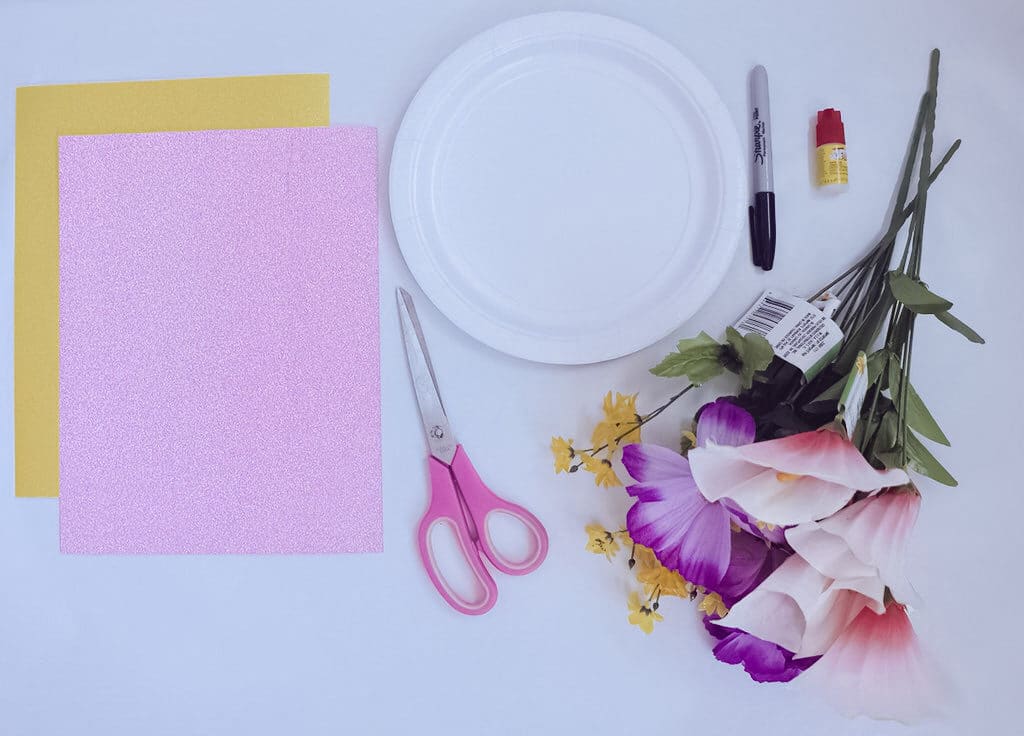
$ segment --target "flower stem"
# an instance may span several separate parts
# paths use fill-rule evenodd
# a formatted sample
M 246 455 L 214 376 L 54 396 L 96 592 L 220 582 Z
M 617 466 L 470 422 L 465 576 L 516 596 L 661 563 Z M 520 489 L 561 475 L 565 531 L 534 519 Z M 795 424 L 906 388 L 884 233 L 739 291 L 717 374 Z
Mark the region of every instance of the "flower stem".
M 646 424 L 658 416 L 676 401 L 697 386 L 691 383 L 683 389 L 671 397 L 664 403 L 649 414 L 641 418 L 635 422 L 629 423 L 629 429 L 615 438 L 614 442 L 616 443 L 633 432 Z M 607 443 L 596 448 L 592 448 L 575 451 L 595 454 L 608 448 L 609 444 Z
M 831 288 L 842 282 L 862 268 L 866 266 L 879 255 L 882 250 L 893 242 L 898 232 L 914 212 L 917 206 L 919 193 L 900 211 L 895 213 L 891 223 L 885 234 L 865 255 L 839 276 L 834 279 L 807 300 L 812 301 L 819 298 Z M 928 177 L 928 187 L 933 183 L 960 146 L 961 142 L 958 138 L 950 147 L 940 161 L 930 173 Z

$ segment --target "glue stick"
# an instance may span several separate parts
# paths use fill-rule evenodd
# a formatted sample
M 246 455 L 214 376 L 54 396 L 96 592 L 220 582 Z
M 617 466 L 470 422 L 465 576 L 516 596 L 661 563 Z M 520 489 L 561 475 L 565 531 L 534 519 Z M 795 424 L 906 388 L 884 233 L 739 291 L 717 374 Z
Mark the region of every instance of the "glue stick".
M 845 137 L 845 133 L 840 111 L 829 108 L 817 112 L 816 137 L 816 172 L 818 186 L 837 192 L 844 191 L 848 188 L 848 168 Z

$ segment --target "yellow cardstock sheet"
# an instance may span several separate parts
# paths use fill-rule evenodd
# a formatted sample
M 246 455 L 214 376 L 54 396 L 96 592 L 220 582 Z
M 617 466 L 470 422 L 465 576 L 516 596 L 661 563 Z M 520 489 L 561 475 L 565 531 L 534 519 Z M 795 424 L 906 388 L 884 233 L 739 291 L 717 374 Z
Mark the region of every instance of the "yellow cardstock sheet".
M 14 334 L 15 490 L 20 497 L 57 497 L 59 491 L 58 402 L 59 382 L 58 270 L 59 236 L 58 213 L 58 137 L 64 135 L 315 126 L 329 125 L 329 76 L 322 74 L 260 76 L 18 87 L 16 99 Z

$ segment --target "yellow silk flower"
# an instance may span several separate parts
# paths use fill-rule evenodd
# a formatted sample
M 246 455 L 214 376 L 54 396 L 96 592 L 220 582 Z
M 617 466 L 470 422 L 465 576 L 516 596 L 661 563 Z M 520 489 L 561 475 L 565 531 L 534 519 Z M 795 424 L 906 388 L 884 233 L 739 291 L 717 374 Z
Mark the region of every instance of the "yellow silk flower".
M 582 460 L 585 470 L 594 474 L 595 484 L 602 487 L 615 487 L 623 485 L 615 473 L 610 461 L 607 459 L 601 459 L 587 453 L 582 453 L 579 455 Z
M 637 564 L 637 580 L 644 585 L 645 592 L 649 597 L 656 589 L 659 595 L 676 596 L 682 598 L 689 597 L 692 587 L 680 574 L 665 567 L 658 561 L 653 551 L 643 545 L 637 545 L 634 554 Z
M 699 604 L 699 609 L 710 616 L 716 615 L 720 618 L 725 617 L 729 610 L 724 604 L 718 593 L 708 593 Z
M 552 438 L 551 443 L 551 449 L 554 456 L 554 465 L 556 474 L 563 472 L 569 472 L 575 452 L 572 446 L 574 439 L 567 440 L 557 436 Z
M 619 544 L 614 533 L 608 531 L 602 526 L 595 524 L 591 524 L 586 526 L 585 530 L 588 536 L 588 541 L 586 545 L 586 550 L 595 554 L 603 554 L 610 560 L 620 549 Z
M 683 431 L 681 435 L 681 451 L 684 455 L 691 449 L 697 446 L 697 442 L 695 433 L 689 429 Z
M 599 448 L 606 446 L 613 450 L 623 444 L 630 444 L 639 442 L 641 437 L 639 426 L 635 426 L 640 420 L 636 408 L 637 394 L 625 395 L 616 392 L 613 400 L 613 394 L 610 390 L 603 400 L 604 419 L 597 424 L 592 435 L 592 447 Z M 630 431 L 630 425 L 635 427 Z
M 638 593 L 634 591 L 630 593 L 628 601 L 628 607 L 630 612 L 628 618 L 629 623 L 638 627 L 646 634 L 652 633 L 655 621 L 664 621 L 663 616 L 652 609 L 643 604 Z

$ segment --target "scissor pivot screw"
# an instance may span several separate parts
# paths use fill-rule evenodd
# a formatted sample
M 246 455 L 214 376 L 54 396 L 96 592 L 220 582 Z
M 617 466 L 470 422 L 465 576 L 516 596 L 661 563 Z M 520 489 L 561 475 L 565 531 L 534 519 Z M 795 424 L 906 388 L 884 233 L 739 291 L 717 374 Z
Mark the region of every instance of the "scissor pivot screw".
M 430 436 L 435 439 L 442 439 L 444 436 L 444 432 L 441 426 L 436 425 L 431 428 L 430 432 Z

